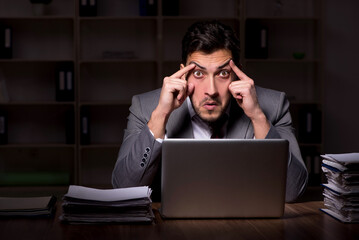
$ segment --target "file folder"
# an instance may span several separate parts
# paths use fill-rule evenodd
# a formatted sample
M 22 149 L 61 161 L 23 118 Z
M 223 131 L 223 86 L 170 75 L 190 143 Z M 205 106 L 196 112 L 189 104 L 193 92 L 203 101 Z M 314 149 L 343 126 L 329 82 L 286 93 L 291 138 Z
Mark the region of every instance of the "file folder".
M 9 26 L 0 26 L 0 59 L 11 59 L 12 57 L 12 28 Z
M 64 63 L 59 66 L 56 72 L 56 101 L 74 101 L 74 68 L 72 63 Z

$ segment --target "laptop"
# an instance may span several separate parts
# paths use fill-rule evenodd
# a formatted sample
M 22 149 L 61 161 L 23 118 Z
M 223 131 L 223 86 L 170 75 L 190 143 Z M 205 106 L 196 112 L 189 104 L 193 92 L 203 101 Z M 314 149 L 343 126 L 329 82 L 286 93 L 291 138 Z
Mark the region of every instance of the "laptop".
M 250 139 L 212 139 L 208 140 L 190 139 L 165 139 L 162 146 L 162 164 L 161 207 L 160 212 L 163 218 L 277 218 L 282 216 L 284 212 L 288 150 L 289 142 L 283 139 L 258 140 Z

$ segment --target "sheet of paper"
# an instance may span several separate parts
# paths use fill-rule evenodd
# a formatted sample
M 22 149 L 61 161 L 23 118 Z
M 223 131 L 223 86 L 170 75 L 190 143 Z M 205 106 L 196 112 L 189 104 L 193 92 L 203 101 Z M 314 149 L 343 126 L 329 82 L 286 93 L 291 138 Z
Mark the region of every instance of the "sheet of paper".
M 145 198 L 150 196 L 151 192 L 148 186 L 136 187 L 127 188 L 111 189 L 99 189 L 83 187 L 84 186 L 70 185 L 68 192 L 64 197 L 69 197 L 97 201 L 103 201 L 107 202 L 114 201 L 118 201 L 134 199 Z
M 323 157 L 325 159 L 333 161 L 333 160 L 338 162 L 344 165 L 353 164 L 359 164 L 359 153 L 345 153 L 343 154 L 329 154 L 321 155 L 321 157 Z

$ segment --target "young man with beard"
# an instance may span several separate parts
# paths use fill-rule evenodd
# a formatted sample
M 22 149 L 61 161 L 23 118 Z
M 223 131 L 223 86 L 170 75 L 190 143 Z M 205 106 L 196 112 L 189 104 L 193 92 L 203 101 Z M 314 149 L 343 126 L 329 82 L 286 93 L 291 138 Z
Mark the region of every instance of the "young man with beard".
M 113 173 L 112 180 L 114 188 L 149 185 L 153 188 L 153 200 L 159 200 L 160 188 L 161 142 L 164 138 L 185 138 L 208 139 L 215 133 L 216 137 L 244 139 L 287 139 L 289 143 L 289 155 L 287 177 L 286 198 L 287 202 L 295 201 L 305 190 L 308 174 L 302 159 L 296 138 L 293 131 L 291 117 L 289 111 L 289 103 L 284 93 L 256 86 L 253 80 L 239 69 L 239 41 L 231 28 L 216 21 L 210 22 L 197 22 L 189 28 L 182 41 L 182 62 L 178 71 L 172 75 L 164 78 L 162 88 L 133 97 L 123 141 Z

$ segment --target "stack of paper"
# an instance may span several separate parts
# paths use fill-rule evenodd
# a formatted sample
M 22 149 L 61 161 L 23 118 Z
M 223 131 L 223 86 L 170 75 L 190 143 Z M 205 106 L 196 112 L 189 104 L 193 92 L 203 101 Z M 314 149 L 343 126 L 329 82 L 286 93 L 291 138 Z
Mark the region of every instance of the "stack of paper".
M 0 197 L 0 216 L 3 217 L 49 217 L 53 215 L 55 209 L 56 197 L 52 196 L 46 196 L 44 197 Z
M 344 154 L 330 154 L 322 155 L 323 158 L 322 163 L 322 169 L 327 179 L 328 183 L 323 185 L 325 188 L 323 193 L 324 197 L 324 204 L 326 208 L 321 210 L 343 222 L 359 222 L 359 153 L 348 153 Z
M 154 218 L 151 206 L 151 200 L 150 196 L 152 191 L 149 187 L 135 187 L 131 188 L 109 189 L 104 190 L 72 185 L 69 188 L 68 193 L 64 196 L 62 205 L 63 213 L 59 218 L 63 221 L 73 223 L 106 223 L 115 222 L 119 223 L 123 222 L 152 222 Z

